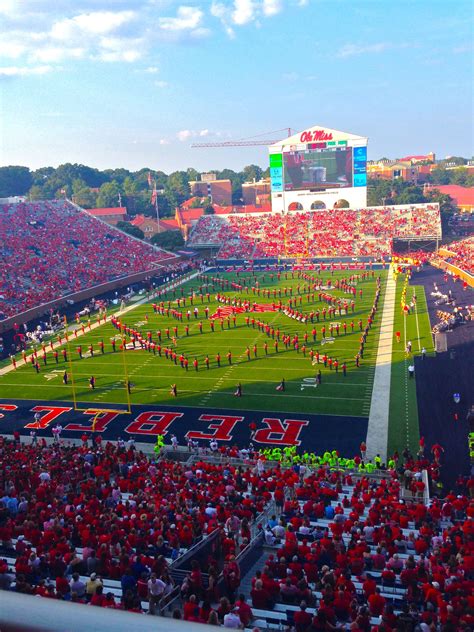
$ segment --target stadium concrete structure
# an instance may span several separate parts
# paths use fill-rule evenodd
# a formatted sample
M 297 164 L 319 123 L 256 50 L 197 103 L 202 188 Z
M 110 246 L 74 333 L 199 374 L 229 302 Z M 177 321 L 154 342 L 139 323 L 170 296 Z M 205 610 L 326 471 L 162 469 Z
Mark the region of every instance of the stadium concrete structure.
M 309 210 L 335 207 L 341 205 L 354 209 L 365 207 L 367 203 L 367 137 L 320 126 L 314 126 L 269 146 L 272 212 L 285 212 L 293 210 Z

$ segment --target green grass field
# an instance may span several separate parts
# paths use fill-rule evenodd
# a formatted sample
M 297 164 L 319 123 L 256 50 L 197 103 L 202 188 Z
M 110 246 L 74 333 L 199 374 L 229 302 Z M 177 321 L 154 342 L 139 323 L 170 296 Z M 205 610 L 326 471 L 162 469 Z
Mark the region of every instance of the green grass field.
M 270 305 L 274 299 L 255 296 L 250 290 L 240 293 L 230 289 L 209 286 L 210 302 L 196 298 L 193 306 L 186 305 L 183 311 L 199 307 L 199 320 L 191 314 L 189 336 L 185 336 L 186 314 L 181 324 L 171 317 L 154 314 L 151 303 L 141 304 L 124 316 L 122 322 L 142 332 L 152 331 L 155 339 L 157 330 L 162 329 L 162 347 L 168 343 L 164 329 L 179 325 L 176 353 L 186 355 L 190 366 L 187 372 L 178 364 L 145 350 L 130 350 L 113 353 L 110 340 L 118 333 L 109 322 L 75 340 L 72 335 L 69 350 L 72 361 L 72 379 L 68 385 L 62 383 L 62 374 L 65 369 L 70 373 L 69 363 L 65 364 L 60 353 L 58 366 L 54 361 L 52 353 L 47 354 L 47 366 L 43 365 L 41 352 L 38 357 L 41 370 L 38 375 L 30 363 L 0 377 L 0 398 L 16 398 L 71 401 L 73 394 L 71 384 L 73 380 L 79 408 L 83 402 L 93 402 L 104 408 L 127 404 L 124 375 L 128 374 L 132 387 L 131 404 L 147 403 L 234 409 L 367 416 L 369 411 L 387 271 L 376 271 L 382 278 L 382 291 L 377 317 L 369 335 L 360 368 L 356 368 L 354 359 L 359 346 L 359 319 L 366 323 L 376 290 L 375 279 L 362 280 L 357 285 L 357 291 L 362 290 L 363 298 L 355 297 L 355 312 L 316 323 L 317 342 L 313 344 L 311 323 L 303 324 L 278 311 L 257 313 L 254 317 L 291 336 L 297 333 L 302 346 L 306 331 L 309 337 L 305 356 L 291 348 L 287 350 L 280 340 L 278 354 L 274 348 L 274 341 L 256 327 L 245 325 L 245 314 L 237 314 L 236 327 L 216 320 L 214 334 L 210 330 L 210 321 L 205 319 L 204 308 L 208 304 L 211 316 L 218 309 L 217 293 Z M 297 297 L 297 286 L 303 287 L 309 281 L 292 277 L 271 280 L 268 274 L 259 273 L 251 279 L 248 273 L 243 273 L 250 287 L 258 281 L 260 289 L 293 288 L 293 297 Z M 312 366 L 309 353 L 311 348 L 347 364 L 347 376 L 323 366 Z M 321 328 L 325 324 L 328 336 L 330 323 L 341 323 L 340 334 L 330 343 L 321 345 Z M 322 310 L 325 304 L 319 302 L 317 290 L 313 301 L 305 293 L 300 310 L 307 314 L 314 309 Z M 203 282 L 195 279 L 177 289 L 176 296 L 190 297 Z M 321 272 L 324 281 L 348 278 L 349 271 Z M 78 358 L 77 348 L 80 343 L 85 353 L 90 343 L 95 347 L 94 357 Z M 314 379 L 318 367 L 322 372 L 322 384 L 316 388 Z M 338 298 L 352 298 L 338 289 L 327 292 Z M 277 392 L 276 387 L 283 377 L 286 382 L 285 393 Z M 242 384 L 243 398 L 234 397 L 237 383 Z M 178 397 L 174 398 L 169 391 L 172 383 L 177 385 Z M 96 390 L 89 389 L 89 378 L 93 375 L 96 379 Z M 243 283 L 233 274 L 225 274 L 220 277 Z M 100 353 L 98 344 L 101 339 L 105 345 L 105 355 Z M 234 361 L 229 366 L 226 355 L 230 349 Z M 176 308 L 175 297 L 171 291 L 167 297 Z M 221 368 L 217 367 L 215 355 L 221 353 Z M 210 359 L 210 369 L 206 369 L 204 362 L 207 353 Z M 194 371 L 193 361 L 197 357 L 200 370 Z M 250 362 L 244 353 L 248 345 L 251 351 Z M 345 320 L 348 326 L 346 336 L 341 325 Z M 253 353 L 253 345 L 257 345 L 257 358 Z M 203 326 L 203 333 L 198 332 L 200 320 Z M 350 325 L 351 319 L 355 324 L 353 334 Z M 265 341 L 268 345 L 268 356 L 264 350 Z
M 400 307 L 403 284 L 403 278 L 397 284 L 396 304 L 394 326 L 394 332 L 399 331 L 401 335 L 401 343 L 394 342 L 392 357 L 391 390 L 388 446 L 390 454 L 395 450 L 401 451 L 407 446 L 413 451 L 418 450 L 419 431 L 416 392 L 416 381 L 408 379 L 408 367 L 412 360 L 406 355 L 405 350 L 407 341 L 412 341 L 412 352 L 416 355 L 420 353 L 422 348 L 426 349 L 427 354 L 433 353 L 434 349 L 425 294 L 423 286 L 409 285 L 407 297 L 411 297 L 414 291 L 417 298 L 416 310 L 405 318 Z

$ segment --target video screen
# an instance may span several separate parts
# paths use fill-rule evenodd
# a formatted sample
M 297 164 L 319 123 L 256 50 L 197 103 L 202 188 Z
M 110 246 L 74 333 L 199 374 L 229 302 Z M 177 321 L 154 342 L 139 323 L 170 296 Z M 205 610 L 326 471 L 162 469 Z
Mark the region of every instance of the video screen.
M 344 188 L 353 186 L 353 170 L 352 147 L 340 147 L 342 148 L 309 149 L 302 151 L 291 151 L 283 153 L 284 178 L 284 191 L 290 191 L 308 189 Z

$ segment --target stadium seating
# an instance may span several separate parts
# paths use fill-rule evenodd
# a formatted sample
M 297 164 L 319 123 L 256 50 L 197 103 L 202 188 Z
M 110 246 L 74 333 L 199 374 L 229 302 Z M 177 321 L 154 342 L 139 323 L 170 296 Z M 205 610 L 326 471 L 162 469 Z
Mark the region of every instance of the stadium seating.
M 222 259 L 272 257 L 326 257 L 341 256 L 358 257 L 363 256 L 378 257 L 390 254 L 392 239 L 418 239 L 439 237 L 441 233 L 439 210 L 436 205 L 417 205 L 353 210 L 347 209 L 319 210 L 308 212 L 274 213 L 208 216 L 200 218 L 190 236 L 189 245 L 215 244 L 221 246 L 218 256 Z
M 411 489 L 415 497 L 423 492 L 417 472 L 427 468 L 434 478 L 438 469 L 439 445 L 432 464 L 421 452 L 415 460 L 407 451 L 399 479 L 395 471 L 375 482 L 366 476 L 320 467 L 309 473 L 308 469 L 228 465 L 226 457 L 231 454 L 223 448 L 221 461 L 207 462 L 204 457 L 191 465 L 165 459 L 150 460 L 130 444 L 104 447 L 47 445 L 41 439 L 38 447 L 0 439 L 0 449 L 4 462 L 0 508 L 0 589 L 136 612 L 149 610 L 148 581 L 153 571 L 161 579 L 165 596 L 175 589 L 168 564 L 201 537 L 218 528 L 222 532 L 221 551 L 225 559 L 222 586 L 204 582 L 202 570 L 215 577 L 214 557 L 200 564 L 195 560 L 180 589 L 184 603 L 172 616 L 194 622 L 229 622 L 236 613 L 245 627 L 253 623 L 269 629 L 294 626 L 295 631 L 344 629 L 371 631 L 414 630 L 415 626 L 425 622 L 430 630 L 471 630 L 474 620 L 472 599 L 474 575 L 473 534 L 474 505 L 472 481 L 459 481 L 457 494 L 449 493 L 444 501 L 433 500 L 429 506 L 418 500 L 400 501 L 400 487 Z M 277 511 L 260 526 L 265 542 L 265 553 L 249 587 L 250 601 L 240 598 L 232 605 L 240 588 L 240 569 L 233 556 L 243 549 L 250 534 L 249 526 L 274 499 Z
M 265 564 L 252 581 L 252 603 L 255 613 L 268 624 L 276 622 L 295 625 L 296 632 L 310 630 L 333 630 L 336 625 L 349 630 L 415 630 L 416 625 L 427 623 L 427 630 L 471 630 L 474 612 L 469 601 L 472 596 L 474 560 L 471 545 L 474 507 L 467 496 L 450 494 L 444 502 L 434 500 L 428 508 L 420 501 L 405 502 L 399 498 L 400 482 L 395 480 L 371 484 L 367 478 L 354 479 L 349 475 L 329 474 L 321 468 L 297 487 L 295 495 L 286 500 L 282 516 L 265 534 L 269 551 Z M 405 466 L 416 474 L 416 462 Z M 410 477 L 410 486 L 418 480 Z
M 438 254 L 439 259 L 455 266 L 471 275 L 474 275 L 474 237 L 468 237 L 468 238 L 453 242 L 441 249 L 439 255 Z
M 129 445 L 92 448 L 85 443 L 82 447 L 47 446 L 42 440 L 38 446 L 17 444 L 0 438 L 0 449 L 5 466 L 0 504 L 0 588 L 12 588 L 19 592 L 86 602 L 86 596 L 76 594 L 71 582 L 75 572 L 86 585 L 93 572 L 100 577 L 106 593 L 112 592 L 125 609 L 141 611 L 147 597 L 146 582 L 153 571 L 171 588 L 168 565 L 198 540 L 234 519 L 248 538 L 248 527 L 272 496 L 264 484 L 273 475 L 271 471 L 258 477 L 249 469 L 244 470 L 222 465 L 213 465 L 200 461 L 191 466 L 166 460 L 152 461 Z M 229 554 L 237 551 L 237 543 L 228 536 L 224 542 Z M 140 580 L 146 577 L 145 589 L 140 591 Z M 45 580 L 55 581 L 55 586 L 49 588 Z
M 0 266 L 2 270 L 0 277 L 0 311 L 4 318 L 78 291 L 138 272 L 149 270 L 166 261 L 172 262 L 174 256 L 132 238 L 79 210 L 67 201 L 45 201 L 27 203 L 0 205 Z

